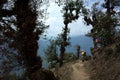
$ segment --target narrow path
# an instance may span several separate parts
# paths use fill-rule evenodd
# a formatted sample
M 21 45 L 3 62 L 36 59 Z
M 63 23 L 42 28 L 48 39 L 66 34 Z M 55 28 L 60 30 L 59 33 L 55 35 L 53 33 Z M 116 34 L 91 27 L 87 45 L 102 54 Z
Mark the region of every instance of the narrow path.
M 87 72 L 86 68 L 84 67 L 84 63 L 80 61 L 79 60 L 76 64 L 75 62 L 73 66 L 72 64 L 72 69 L 73 69 L 71 77 L 71 80 L 90 80 L 90 76 Z

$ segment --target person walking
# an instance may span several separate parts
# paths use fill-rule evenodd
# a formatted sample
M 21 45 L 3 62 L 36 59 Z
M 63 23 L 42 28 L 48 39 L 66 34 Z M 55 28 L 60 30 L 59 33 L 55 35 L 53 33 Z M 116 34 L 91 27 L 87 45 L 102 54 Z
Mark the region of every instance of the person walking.
M 82 62 L 84 62 L 85 61 L 86 53 L 83 49 L 81 52 L 82 58 Z

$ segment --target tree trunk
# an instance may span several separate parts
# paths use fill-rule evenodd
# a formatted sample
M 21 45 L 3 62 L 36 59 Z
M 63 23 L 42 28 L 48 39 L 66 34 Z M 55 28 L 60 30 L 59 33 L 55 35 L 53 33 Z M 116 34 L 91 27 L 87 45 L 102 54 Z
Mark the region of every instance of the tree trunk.
M 94 36 L 93 39 L 94 48 L 97 48 L 96 38 Z
M 63 64 L 64 55 L 65 51 L 65 47 L 67 46 L 67 35 L 68 27 L 68 23 L 66 24 L 65 25 L 64 31 L 62 35 L 63 41 L 61 45 L 60 52 L 61 50 L 60 55 L 60 66 L 64 65 Z
M 41 60 L 37 58 L 37 52 L 38 46 L 37 39 L 38 41 L 38 36 L 34 31 L 34 30 L 36 26 L 37 15 L 35 11 L 33 13 L 33 11 L 30 5 L 29 4 L 29 0 L 17 0 L 15 3 L 16 10 L 17 20 L 17 35 L 16 39 L 17 47 L 19 51 L 19 53 L 22 57 L 22 61 L 21 62 L 25 64 L 26 70 L 27 72 L 28 70 L 28 74 L 32 72 L 35 72 L 35 69 L 32 69 L 37 65 L 40 69 L 41 67 L 41 62 L 38 62 Z

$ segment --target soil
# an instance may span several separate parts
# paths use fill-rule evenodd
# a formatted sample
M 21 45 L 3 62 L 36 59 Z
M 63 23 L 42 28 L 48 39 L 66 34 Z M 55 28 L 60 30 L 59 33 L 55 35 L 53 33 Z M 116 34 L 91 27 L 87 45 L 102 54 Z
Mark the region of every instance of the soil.
M 58 78 L 60 80 L 90 80 L 90 74 L 88 68 L 86 67 L 86 63 L 88 62 L 83 62 L 80 60 L 75 60 L 77 61 L 67 63 L 63 66 L 62 67 L 57 69 L 56 71 L 55 69 L 55 74 Z
M 84 65 L 85 65 L 84 62 L 80 61 L 78 61 L 78 62 L 72 65 L 73 71 L 72 70 L 71 80 L 90 80 L 90 76 L 88 72 L 87 71 L 87 70 Z

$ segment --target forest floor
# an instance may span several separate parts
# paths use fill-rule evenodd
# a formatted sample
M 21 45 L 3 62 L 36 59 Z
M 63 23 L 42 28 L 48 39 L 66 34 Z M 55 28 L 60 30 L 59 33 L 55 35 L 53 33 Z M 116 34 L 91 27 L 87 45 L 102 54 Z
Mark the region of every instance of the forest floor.
M 90 77 L 89 68 L 86 64 L 89 62 L 83 62 L 80 60 L 75 60 L 77 61 L 67 63 L 63 66 L 57 70 L 55 70 L 55 76 L 56 74 L 59 79 L 60 80 L 90 80 Z

